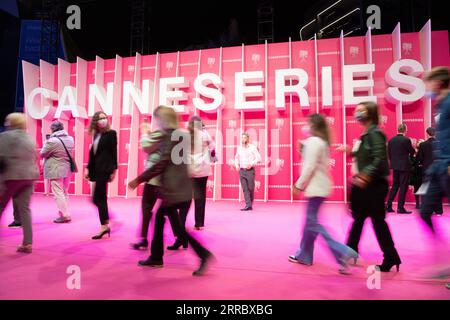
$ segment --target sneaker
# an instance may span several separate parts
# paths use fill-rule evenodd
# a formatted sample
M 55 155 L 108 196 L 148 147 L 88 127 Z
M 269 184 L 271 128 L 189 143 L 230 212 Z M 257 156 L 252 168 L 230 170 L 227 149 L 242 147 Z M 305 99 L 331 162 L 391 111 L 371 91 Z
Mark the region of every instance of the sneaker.
M 17 252 L 24 253 L 28 253 L 26 254 L 32 253 L 32 245 L 21 245 L 17 248 Z
M 305 263 L 297 259 L 294 255 L 290 255 L 288 258 L 289 261 L 295 263 L 297 263 L 308 266 L 311 266 L 312 264 Z
M 20 228 L 22 227 L 21 223 L 14 221 L 12 223 L 7 226 L 10 228 Z
M 138 264 L 138 265 L 143 266 L 147 266 L 155 268 L 162 268 L 163 266 L 163 261 L 157 261 L 150 259 L 152 258 L 147 258 L 149 259 L 139 261 Z
M 58 224 L 67 223 L 71 222 L 71 218 L 69 217 L 58 217 L 58 218 L 53 221 L 53 222 Z
M 351 273 L 349 268 L 348 265 L 344 264 L 342 264 L 338 270 L 339 273 L 345 275 L 350 275 Z
M 400 214 L 410 214 L 413 212 L 409 211 L 408 212 L 405 208 L 401 208 L 397 210 L 397 213 Z

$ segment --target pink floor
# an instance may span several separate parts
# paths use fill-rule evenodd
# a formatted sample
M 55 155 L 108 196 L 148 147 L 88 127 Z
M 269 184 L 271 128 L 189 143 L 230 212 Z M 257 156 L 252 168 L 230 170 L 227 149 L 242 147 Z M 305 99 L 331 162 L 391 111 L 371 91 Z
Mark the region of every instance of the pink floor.
M 241 205 L 232 201 L 207 202 L 207 229 L 193 232 L 218 258 L 205 277 L 194 277 L 190 274 L 197 267 L 198 261 L 192 251 L 166 252 L 164 269 L 138 268 L 137 261 L 146 257 L 149 252 L 129 250 L 129 243 L 135 240 L 139 221 L 139 200 L 110 199 L 110 209 L 114 217 L 112 239 L 97 241 L 89 240 L 100 228 L 96 211 L 87 198 L 72 198 L 70 204 L 73 222 L 66 225 L 56 225 L 51 222 L 57 209 L 52 199 L 37 194 L 33 200 L 32 207 L 34 223 L 34 250 L 31 255 L 17 254 L 15 249 L 22 239 L 21 229 L 8 229 L 7 225 L 13 219 L 11 206 L 4 212 L 0 226 L 0 299 L 272 299 L 450 299 L 450 291 L 444 287 L 445 280 L 423 280 L 424 267 L 435 260 L 435 253 L 429 248 L 436 248 L 430 236 L 425 233 L 416 213 L 408 216 L 391 214 L 388 219 L 398 249 L 403 261 L 400 271 L 381 275 L 381 289 L 367 289 L 367 266 L 381 262 L 381 255 L 369 221 L 367 221 L 360 248 L 363 260 L 352 268 L 352 275 L 346 276 L 337 273 L 337 267 L 320 237 L 316 245 L 314 266 L 308 267 L 287 262 L 287 256 L 296 251 L 304 218 L 304 204 L 274 203 L 256 203 L 254 212 L 247 213 L 239 211 Z M 344 240 L 351 221 L 343 204 L 325 204 L 320 218 L 338 240 Z M 67 267 L 75 264 L 81 268 L 81 290 L 67 290 Z M 447 245 L 450 238 L 450 209 L 446 206 L 444 216 L 435 218 Z M 168 223 L 166 229 L 166 244 L 172 243 L 173 237 Z M 188 218 L 188 227 L 193 226 L 193 211 Z

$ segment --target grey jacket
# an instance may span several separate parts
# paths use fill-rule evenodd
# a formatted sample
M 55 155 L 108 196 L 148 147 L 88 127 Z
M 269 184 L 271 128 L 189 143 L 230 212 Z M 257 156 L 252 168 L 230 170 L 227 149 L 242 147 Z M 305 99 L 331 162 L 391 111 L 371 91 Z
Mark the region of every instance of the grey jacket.
M 24 130 L 14 129 L 12 130 L 8 130 L 0 134 L 0 162 L 2 162 L 5 170 L 0 175 L 0 179 L 4 181 L 15 180 L 37 180 L 39 176 L 39 169 L 37 163 L 37 158 L 35 144 Z
M 53 132 L 53 134 L 50 137 L 45 143 L 40 153 L 41 157 L 44 159 L 44 179 L 54 179 L 65 178 L 71 175 L 72 173 L 70 169 L 70 161 L 68 156 L 59 138 L 63 141 L 73 160 L 74 152 L 74 139 L 64 130 Z

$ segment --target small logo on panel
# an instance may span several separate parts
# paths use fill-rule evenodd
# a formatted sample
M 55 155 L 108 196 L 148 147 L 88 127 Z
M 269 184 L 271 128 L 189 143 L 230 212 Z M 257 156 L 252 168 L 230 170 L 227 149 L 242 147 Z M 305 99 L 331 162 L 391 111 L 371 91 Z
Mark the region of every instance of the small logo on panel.
M 166 61 L 166 69 L 170 71 L 173 67 L 174 65 L 174 63 L 172 61 L 168 61 L 167 63 Z
M 279 129 L 284 126 L 285 121 L 283 120 L 285 119 L 277 118 L 275 122 L 276 123 L 276 127 Z
M 354 58 L 359 55 L 359 47 L 355 46 L 352 46 L 349 48 L 350 54 L 352 57 L 353 58 Z
M 253 54 L 251 60 L 252 58 L 252 60 L 254 64 L 258 64 L 261 58 L 259 54 Z
M 208 66 L 212 67 L 215 63 L 215 58 L 213 57 L 209 57 L 207 60 L 207 62 Z
M 302 62 L 306 61 L 306 60 L 308 57 L 308 51 L 306 50 L 300 50 L 299 53 L 299 58 L 300 58 Z
M 403 51 L 405 55 L 409 55 L 411 53 L 412 49 L 412 43 L 403 43 L 402 46 Z

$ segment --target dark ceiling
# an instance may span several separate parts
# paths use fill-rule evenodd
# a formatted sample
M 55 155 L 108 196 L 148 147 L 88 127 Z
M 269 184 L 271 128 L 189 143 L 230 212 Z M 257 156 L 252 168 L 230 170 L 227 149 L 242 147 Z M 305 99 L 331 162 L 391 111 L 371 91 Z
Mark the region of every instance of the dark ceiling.
M 252 44 L 258 43 L 258 26 L 257 13 L 258 3 L 271 1 L 252 0 L 200 1 L 150 1 L 146 1 L 145 53 L 166 52 L 181 50 L 236 45 L 241 43 Z M 67 5 L 78 4 L 81 9 L 81 30 L 64 30 L 69 57 L 77 55 L 87 59 L 92 59 L 97 55 L 107 58 L 114 57 L 116 53 L 125 56 L 130 55 L 130 43 L 131 1 L 80 0 L 58 1 L 60 5 L 60 19 L 64 23 L 68 16 L 65 12 Z M 340 27 L 345 28 L 350 24 L 362 24 L 364 30 L 356 30 L 353 35 L 366 33 L 365 21 L 368 15 L 364 12 L 368 5 L 375 4 L 381 8 L 381 30 L 376 30 L 375 33 L 391 33 L 397 22 L 401 22 L 403 32 L 418 31 L 431 16 L 434 30 L 443 29 L 448 30 L 448 11 L 443 9 L 439 1 L 415 0 L 343 0 L 325 15 L 323 23 L 334 20 L 356 7 L 362 8 L 361 12 L 345 25 L 337 26 L 326 37 L 337 35 Z M 274 41 L 279 42 L 286 41 L 290 36 L 294 40 L 299 40 L 299 29 L 313 18 L 321 11 L 333 4 L 336 0 L 302 1 L 289 1 L 273 0 L 274 14 L 273 18 L 274 32 Z M 43 0 L 31 1 L 18 1 L 21 18 L 33 18 L 42 5 Z M 309 33 L 314 34 L 314 28 L 310 28 Z

